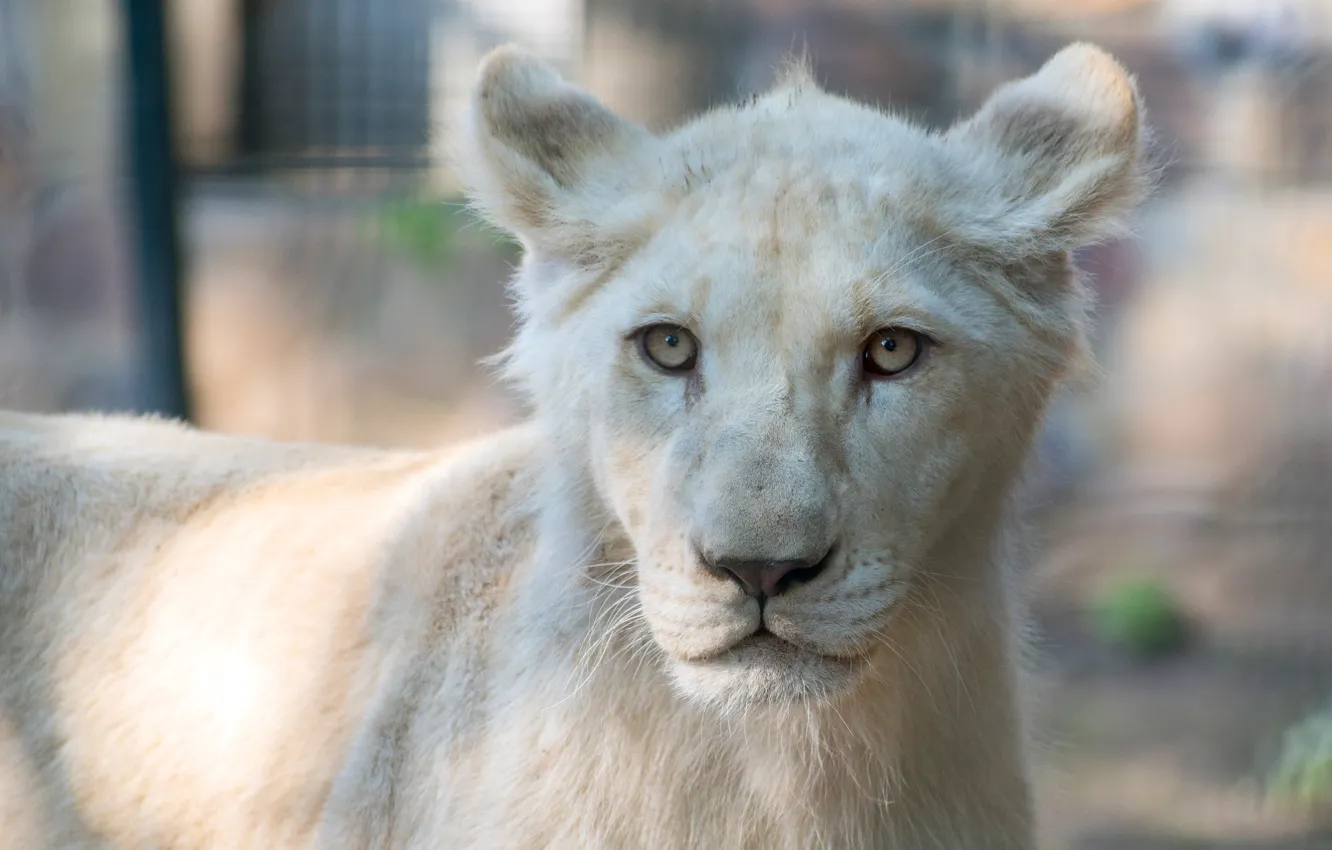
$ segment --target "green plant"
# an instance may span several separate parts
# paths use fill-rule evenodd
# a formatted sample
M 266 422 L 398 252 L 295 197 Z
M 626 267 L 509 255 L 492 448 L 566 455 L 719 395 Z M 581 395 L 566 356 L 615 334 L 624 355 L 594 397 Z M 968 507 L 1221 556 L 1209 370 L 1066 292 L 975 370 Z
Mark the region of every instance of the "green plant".
M 1281 750 L 1268 779 L 1269 793 L 1278 798 L 1288 800 L 1302 806 L 1332 809 L 1332 705 L 1310 714 L 1284 732 Z
M 1186 620 L 1174 595 L 1164 583 L 1155 579 L 1133 579 L 1118 584 L 1103 592 L 1092 604 L 1092 618 L 1095 629 L 1101 639 L 1140 657 L 1155 657 L 1180 649 L 1186 638 Z
M 391 248 L 406 253 L 431 271 L 446 268 L 463 249 L 493 250 L 508 259 L 517 254 L 519 246 L 506 236 L 486 227 L 459 199 L 426 197 L 400 199 L 390 202 L 377 210 L 373 223 L 384 243 Z

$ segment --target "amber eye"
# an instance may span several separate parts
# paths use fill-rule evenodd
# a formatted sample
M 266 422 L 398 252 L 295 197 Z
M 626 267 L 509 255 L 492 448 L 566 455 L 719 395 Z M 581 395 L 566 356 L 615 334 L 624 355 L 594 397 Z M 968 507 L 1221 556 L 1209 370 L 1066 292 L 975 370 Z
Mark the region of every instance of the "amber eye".
M 908 329 L 891 327 L 878 330 L 871 335 L 864 348 L 862 357 L 864 370 L 869 376 L 879 378 L 890 377 L 903 373 L 917 362 L 924 348 L 924 341 L 920 334 Z
M 688 331 L 676 325 L 663 324 L 647 327 L 639 333 L 639 345 L 642 355 L 653 365 L 667 372 L 680 373 L 691 371 L 697 362 L 699 345 L 695 337 Z

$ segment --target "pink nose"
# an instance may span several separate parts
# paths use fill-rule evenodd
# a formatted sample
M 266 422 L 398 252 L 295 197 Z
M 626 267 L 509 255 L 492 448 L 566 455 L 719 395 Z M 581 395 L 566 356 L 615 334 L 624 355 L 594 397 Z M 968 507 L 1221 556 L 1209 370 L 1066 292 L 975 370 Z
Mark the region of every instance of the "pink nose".
M 819 557 L 805 560 L 761 561 L 730 560 L 722 558 L 706 562 L 714 574 L 735 581 L 749 595 L 762 600 L 780 595 L 795 584 L 810 581 L 821 572 L 827 560 L 827 552 Z

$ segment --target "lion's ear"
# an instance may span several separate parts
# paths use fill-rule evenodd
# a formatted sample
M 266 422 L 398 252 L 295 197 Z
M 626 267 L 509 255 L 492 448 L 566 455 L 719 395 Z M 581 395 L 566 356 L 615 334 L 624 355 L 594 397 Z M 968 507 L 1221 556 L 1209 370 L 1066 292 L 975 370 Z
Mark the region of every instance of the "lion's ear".
M 470 102 L 458 163 L 477 203 L 494 222 L 516 234 L 530 245 L 578 263 L 595 262 L 603 252 L 604 226 L 613 221 L 616 208 L 625 201 L 625 181 L 654 138 L 643 127 L 621 119 L 582 89 L 563 80 L 552 68 L 511 45 L 493 49 L 482 61 Z
M 1075 248 L 1115 233 L 1150 184 L 1144 165 L 1143 111 L 1135 83 L 1122 66 L 1106 52 L 1089 44 L 1074 44 L 1059 51 L 1032 76 L 1000 86 L 974 116 L 949 130 L 944 143 L 960 150 L 967 186 L 949 222 L 963 238 L 1011 261 Z

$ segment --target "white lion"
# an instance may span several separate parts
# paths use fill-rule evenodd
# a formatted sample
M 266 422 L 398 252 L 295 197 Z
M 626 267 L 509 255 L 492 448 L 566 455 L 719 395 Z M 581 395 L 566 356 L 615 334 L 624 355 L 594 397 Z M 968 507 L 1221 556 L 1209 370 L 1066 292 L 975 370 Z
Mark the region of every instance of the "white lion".
M 1001 87 L 975 116 L 938 135 L 822 91 L 798 68 L 772 92 L 660 136 L 622 120 L 532 58 L 506 47 L 485 59 L 474 94 L 463 166 L 482 208 L 525 241 L 526 260 L 514 283 L 523 325 L 507 355 L 507 372 L 528 390 L 535 412 L 528 424 L 446 453 L 395 453 L 206 435 L 165 421 L 0 415 L 0 843 L 8 847 L 816 848 L 1032 848 L 1033 839 L 1006 528 L 1009 493 L 1053 386 L 1084 358 L 1084 292 L 1068 252 L 1117 228 L 1144 188 L 1140 105 L 1130 77 L 1100 49 L 1076 44 L 1029 78 Z

